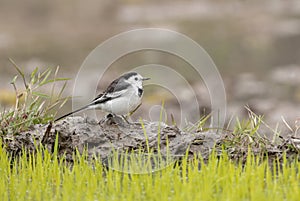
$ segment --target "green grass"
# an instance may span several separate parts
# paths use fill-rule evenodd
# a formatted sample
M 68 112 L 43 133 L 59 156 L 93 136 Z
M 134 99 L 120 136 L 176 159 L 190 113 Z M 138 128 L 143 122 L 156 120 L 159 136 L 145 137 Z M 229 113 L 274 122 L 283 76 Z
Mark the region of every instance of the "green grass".
M 63 106 L 69 97 L 63 97 L 62 95 L 64 90 L 66 86 L 66 82 L 69 78 L 61 78 L 57 77 L 59 68 L 58 66 L 54 71 L 50 68 L 49 68 L 42 72 L 41 73 L 37 67 L 30 75 L 26 75 L 22 70 L 14 61 L 10 59 L 10 63 L 11 62 L 18 73 L 11 81 L 11 85 L 12 85 L 16 95 L 16 99 L 14 108 L 6 110 L 0 112 L 0 136 L 7 135 L 12 135 L 17 134 L 22 131 L 27 130 L 31 126 L 39 123 L 43 124 L 47 123 L 52 120 L 55 115 L 57 110 Z M 57 82 L 61 82 L 62 80 L 64 83 L 57 91 Z M 22 85 L 19 87 L 16 81 L 20 77 L 22 81 Z M 50 92 L 44 94 L 45 88 L 50 88 Z
M 68 165 L 62 160 L 57 160 L 55 153 L 51 154 L 46 150 L 40 149 L 34 154 L 24 154 L 18 159 L 12 160 L 0 146 L 0 200 L 5 201 L 12 200 L 16 201 L 23 200 L 76 200 L 80 201 L 87 200 L 100 200 L 98 201 L 122 200 L 217 200 L 299 200 L 300 194 L 300 176 L 298 172 L 300 166 L 300 162 L 288 163 L 284 160 L 280 171 L 276 171 L 278 168 L 276 162 L 270 167 L 268 162 L 260 162 L 259 158 L 254 157 L 249 153 L 245 164 L 239 163 L 229 160 L 225 153 L 220 157 L 212 154 L 207 164 L 203 160 L 195 158 L 188 162 L 184 159 L 181 165 L 169 166 L 164 169 L 152 173 L 144 174 L 133 174 L 123 173 L 106 167 L 98 160 L 87 162 L 84 155 L 76 155 L 74 164 L 72 166 Z

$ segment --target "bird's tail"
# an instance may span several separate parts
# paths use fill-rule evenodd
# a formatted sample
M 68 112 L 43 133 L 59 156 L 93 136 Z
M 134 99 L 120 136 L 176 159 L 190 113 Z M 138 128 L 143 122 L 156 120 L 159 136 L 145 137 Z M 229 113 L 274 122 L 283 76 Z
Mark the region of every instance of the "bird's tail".
M 71 112 L 64 115 L 54 120 L 54 122 L 58 121 L 66 117 L 81 111 L 88 109 L 90 106 L 91 105 L 87 105 L 83 107 Z

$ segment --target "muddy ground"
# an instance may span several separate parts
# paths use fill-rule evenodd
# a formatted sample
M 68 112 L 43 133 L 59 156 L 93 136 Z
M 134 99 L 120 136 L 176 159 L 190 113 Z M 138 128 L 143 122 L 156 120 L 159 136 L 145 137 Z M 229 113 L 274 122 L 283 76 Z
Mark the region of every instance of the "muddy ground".
M 93 119 L 78 117 L 69 117 L 58 122 L 45 125 L 35 125 L 29 130 L 16 135 L 6 136 L 2 136 L 3 147 L 13 156 L 17 156 L 21 154 L 23 148 L 33 152 L 41 145 L 47 148 L 50 152 L 54 152 L 56 137 L 58 137 L 58 153 L 59 157 L 64 156 L 68 162 L 73 162 L 74 151 L 78 150 L 81 154 L 86 148 L 89 160 L 98 155 L 104 162 L 109 157 L 114 150 L 123 151 L 134 151 L 142 149 L 146 152 L 150 149 L 157 153 L 158 143 L 163 156 L 168 152 L 177 159 L 182 157 L 187 153 L 191 158 L 195 154 L 201 154 L 206 161 L 214 147 L 217 154 L 221 153 L 223 148 L 228 151 L 230 158 L 245 160 L 249 146 L 255 155 L 259 155 L 268 156 L 269 160 L 282 157 L 285 152 L 290 160 L 300 160 L 299 156 L 300 150 L 300 138 L 290 135 L 286 137 L 278 136 L 278 139 L 271 141 L 265 137 L 234 134 L 229 131 L 222 131 L 210 130 L 203 132 L 195 130 L 191 131 L 184 131 L 175 126 L 167 125 L 163 123 L 146 121 L 129 123 L 118 117 L 107 116 L 99 122 Z

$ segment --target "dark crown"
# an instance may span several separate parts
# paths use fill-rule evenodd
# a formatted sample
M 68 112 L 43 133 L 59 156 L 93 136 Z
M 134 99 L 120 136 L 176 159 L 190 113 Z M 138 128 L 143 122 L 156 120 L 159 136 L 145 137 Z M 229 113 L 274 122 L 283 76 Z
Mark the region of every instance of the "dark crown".
M 130 73 L 125 73 L 122 77 L 125 79 L 129 79 L 131 77 L 135 75 L 139 75 L 135 72 L 128 72 Z

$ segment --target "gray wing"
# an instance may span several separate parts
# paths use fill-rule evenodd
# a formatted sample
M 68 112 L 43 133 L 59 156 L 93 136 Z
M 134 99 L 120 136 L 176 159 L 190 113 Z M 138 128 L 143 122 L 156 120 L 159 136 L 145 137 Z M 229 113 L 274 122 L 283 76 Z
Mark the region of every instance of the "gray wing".
M 97 104 L 108 101 L 115 98 L 122 96 L 127 91 L 130 86 L 130 84 L 121 80 L 124 78 L 119 78 L 115 80 L 114 80 L 103 93 L 99 94 L 92 102 L 91 105 L 96 104 Z

